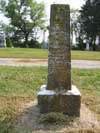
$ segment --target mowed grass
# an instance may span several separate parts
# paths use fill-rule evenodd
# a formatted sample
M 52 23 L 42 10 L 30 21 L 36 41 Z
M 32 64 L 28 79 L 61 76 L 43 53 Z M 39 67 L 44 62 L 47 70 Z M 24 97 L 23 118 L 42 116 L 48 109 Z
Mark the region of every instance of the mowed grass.
M 32 58 L 43 59 L 47 59 L 48 53 L 49 52 L 45 49 L 39 49 L 25 48 L 0 48 L 0 58 Z
M 77 86 L 81 92 L 82 96 L 82 102 L 90 108 L 90 110 L 94 111 L 99 117 L 100 119 L 100 69 L 73 69 L 72 72 L 72 84 L 78 85 Z
M 13 126 L 15 123 L 17 118 L 20 117 L 21 112 L 23 112 L 25 108 L 26 104 L 27 104 L 36 99 L 36 96 L 39 89 L 42 84 L 46 84 L 47 80 L 47 67 L 7 67 L 2 66 L 1 68 L 0 66 L 0 133 L 9 133 L 14 132 L 13 130 Z M 82 94 L 82 102 L 84 103 L 93 111 L 100 117 L 100 69 L 73 69 L 72 72 L 72 83 L 78 86 Z
M 48 50 L 44 49 L 40 49 L 24 48 L 0 48 L 0 58 L 30 58 L 43 59 L 47 59 L 48 57 Z M 72 59 L 88 60 L 96 60 L 100 61 L 100 52 L 84 51 L 72 51 L 71 53 Z
M 89 51 L 72 51 L 71 53 L 71 57 L 74 61 L 76 59 L 79 60 L 95 60 L 100 61 L 100 50 L 99 52 Z
M 0 133 L 12 133 L 15 131 L 12 131 L 13 125 L 16 119 L 20 114 L 23 110 L 24 106 L 32 101 L 36 98 L 37 91 L 42 84 L 46 82 L 46 79 L 47 69 L 42 67 L 35 68 L 29 67 L 31 68 L 23 67 L 0 67 Z

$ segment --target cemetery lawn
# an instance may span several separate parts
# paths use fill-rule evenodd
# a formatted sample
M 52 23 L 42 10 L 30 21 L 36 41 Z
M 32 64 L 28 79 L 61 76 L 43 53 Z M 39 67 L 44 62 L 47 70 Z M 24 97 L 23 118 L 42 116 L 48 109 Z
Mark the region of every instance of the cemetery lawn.
M 15 123 L 17 118 L 20 117 L 21 113 L 25 111 L 25 106 L 31 102 L 36 99 L 36 95 L 41 85 L 46 83 L 47 79 L 47 67 L 14 67 L 0 66 L 0 133 L 9 133 L 14 132 L 13 130 L 13 126 Z M 82 102 L 98 115 L 98 118 L 100 118 L 100 69 L 72 69 L 72 83 L 78 86 L 82 94 Z
M 40 49 L 24 48 L 0 48 L 0 58 L 28 58 L 43 59 L 47 59 L 48 57 L 48 51 L 45 49 Z M 72 51 L 72 59 L 83 60 L 96 60 L 100 61 L 100 52 L 84 51 Z
M 99 52 L 87 51 L 72 51 L 71 53 L 72 57 L 70 57 L 74 60 L 95 60 L 100 61 L 100 50 Z
M 0 48 L 0 58 L 30 58 L 43 59 L 47 59 L 48 51 L 45 49 L 37 49 L 33 48 L 35 49 L 31 48 Z

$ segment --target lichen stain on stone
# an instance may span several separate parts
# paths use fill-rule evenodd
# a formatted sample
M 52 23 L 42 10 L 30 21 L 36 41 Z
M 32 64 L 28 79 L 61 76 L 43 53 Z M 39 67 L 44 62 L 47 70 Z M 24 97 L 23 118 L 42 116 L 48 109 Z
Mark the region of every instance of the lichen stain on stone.
M 55 24 L 59 24 L 60 26 L 64 25 L 65 21 L 64 20 L 65 18 L 64 17 L 66 6 L 61 6 L 63 7 L 58 6 L 55 10 L 56 14 L 55 13 L 56 17 L 55 15 L 55 21 L 54 19 Z M 70 6 L 66 7 L 69 8 L 69 7 Z M 67 13 L 66 12 L 66 14 L 67 14 Z

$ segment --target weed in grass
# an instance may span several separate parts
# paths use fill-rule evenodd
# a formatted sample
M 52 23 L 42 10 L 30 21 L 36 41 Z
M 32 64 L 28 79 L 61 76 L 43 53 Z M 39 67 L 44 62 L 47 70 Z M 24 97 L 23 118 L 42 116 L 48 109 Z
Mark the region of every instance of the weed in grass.
M 66 115 L 65 115 L 62 113 L 55 112 L 51 112 L 51 113 L 42 114 L 39 119 L 39 121 L 38 119 L 39 123 L 46 124 L 64 124 L 64 123 L 68 125 L 72 122 L 74 121 L 75 117 L 69 117 Z

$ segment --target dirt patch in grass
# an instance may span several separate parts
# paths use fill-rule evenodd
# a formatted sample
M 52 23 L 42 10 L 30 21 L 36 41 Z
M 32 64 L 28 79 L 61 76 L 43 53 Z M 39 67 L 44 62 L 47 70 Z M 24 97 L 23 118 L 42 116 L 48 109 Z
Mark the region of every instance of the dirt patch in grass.
M 58 123 L 52 123 L 54 124 L 46 123 L 44 124 L 39 122 L 40 117 L 41 119 L 41 114 L 39 113 L 39 109 L 37 105 L 37 103 L 36 101 L 34 102 L 29 103 L 29 104 L 25 110 L 22 114 L 20 118 L 18 120 L 15 127 L 15 132 L 18 133 L 100 133 L 100 121 L 97 120 L 99 119 L 97 119 L 95 114 L 88 109 L 83 103 L 81 106 L 81 114 L 80 118 L 67 118 L 69 119 L 69 123 L 66 119 L 66 122 L 63 123 L 59 121 Z
M 46 59 L 13 59 L 9 60 L 8 66 L 10 64 L 11 65 L 18 66 L 22 65 L 20 66 L 47 66 L 47 64 L 48 60 Z
M 91 95 L 93 96 L 84 96 L 82 100 L 89 109 L 94 112 L 98 115 L 98 119 L 100 120 L 100 97 L 96 95 L 95 96 Z

